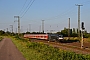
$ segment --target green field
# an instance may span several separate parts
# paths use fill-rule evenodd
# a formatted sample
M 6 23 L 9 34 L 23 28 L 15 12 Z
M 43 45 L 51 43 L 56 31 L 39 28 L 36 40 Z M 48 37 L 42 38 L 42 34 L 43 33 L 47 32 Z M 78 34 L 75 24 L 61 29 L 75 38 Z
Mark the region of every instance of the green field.
M 73 52 L 68 52 L 68 51 L 56 48 L 55 48 L 51 46 L 46 45 L 41 42 L 40 43 L 30 42 L 29 43 L 28 39 L 24 39 L 17 37 L 13 37 L 11 38 L 13 42 L 21 52 L 26 59 L 27 60 L 90 60 L 90 55 L 87 55 L 77 54 Z

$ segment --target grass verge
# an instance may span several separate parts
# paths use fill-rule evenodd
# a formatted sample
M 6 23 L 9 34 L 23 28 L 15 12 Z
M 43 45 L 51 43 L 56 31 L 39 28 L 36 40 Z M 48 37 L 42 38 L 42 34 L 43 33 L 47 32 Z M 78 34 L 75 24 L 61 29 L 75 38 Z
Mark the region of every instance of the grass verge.
M 0 41 L 4 40 L 3 39 L 3 37 L 0 37 Z
M 46 45 L 41 42 L 40 43 L 30 42 L 27 40 L 19 38 L 13 37 L 15 38 L 12 38 L 13 43 L 14 43 L 24 56 L 26 59 L 27 60 L 89 60 L 90 59 L 90 55 L 87 55 L 77 54 L 73 52 L 70 52 L 56 48 L 55 48 L 51 46 Z

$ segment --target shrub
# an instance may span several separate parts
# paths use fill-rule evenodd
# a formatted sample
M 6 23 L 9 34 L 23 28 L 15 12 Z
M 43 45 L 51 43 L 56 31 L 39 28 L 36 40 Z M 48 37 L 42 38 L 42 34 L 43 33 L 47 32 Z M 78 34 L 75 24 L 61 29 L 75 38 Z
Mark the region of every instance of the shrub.
M 2 41 L 3 37 L 0 37 L 0 41 Z

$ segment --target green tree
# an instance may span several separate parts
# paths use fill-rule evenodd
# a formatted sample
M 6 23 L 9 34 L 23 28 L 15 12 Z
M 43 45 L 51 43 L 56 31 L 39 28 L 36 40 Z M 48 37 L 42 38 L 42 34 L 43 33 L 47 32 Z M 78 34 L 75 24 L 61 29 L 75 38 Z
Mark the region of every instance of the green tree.
M 75 30 L 75 29 L 74 27 L 72 33 L 76 33 Z
M 4 35 L 6 33 L 4 31 L 0 30 L 0 35 Z
M 68 37 L 68 29 L 66 28 L 63 29 L 65 30 L 61 30 L 61 34 L 66 37 L 67 35 Z
M 30 34 L 30 32 L 26 32 L 26 34 Z

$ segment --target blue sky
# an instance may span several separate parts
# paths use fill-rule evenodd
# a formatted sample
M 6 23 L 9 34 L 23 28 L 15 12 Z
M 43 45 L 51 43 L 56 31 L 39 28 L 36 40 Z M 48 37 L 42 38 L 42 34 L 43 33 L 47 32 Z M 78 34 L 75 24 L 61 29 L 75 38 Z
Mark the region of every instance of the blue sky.
M 74 5 L 77 4 L 81 4 L 84 6 L 81 6 L 80 19 L 81 22 L 85 22 L 85 27 L 88 32 L 90 32 L 90 26 L 89 28 L 90 18 L 90 0 L 35 0 L 33 4 L 32 4 L 30 8 L 29 7 L 29 2 L 34 0 L 0 0 L 0 29 L 2 30 L 6 30 L 8 28 L 9 31 L 11 31 L 11 26 L 9 25 L 13 25 L 14 29 L 14 32 L 16 32 L 17 24 L 17 22 L 13 22 L 17 20 L 17 19 L 13 17 L 15 16 L 19 16 L 23 18 L 20 18 L 20 25 L 22 26 L 21 28 L 21 32 L 26 32 L 28 30 L 29 32 L 29 25 L 31 26 L 30 29 L 31 32 L 36 31 L 42 31 L 42 27 L 40 30 L 40 26 L 42 25 L 42 20 L 44 20 L 44 28 L 45 32 L 50 32 L 50 30 L 53 30 L 54 32 L 59 31 L 63 29 L 64 29 L 64 27 L 68 28 L 68 18 L 72 19 L 71 20 L 70 22 L 71 24 L 71 28 L 77 28 L 78 26 L 78 7 Z M 26 11 L 27 9 L 27 13 Z M 24 17 L 23 15 L 24 13 Z

